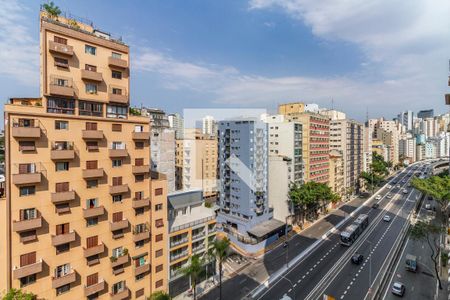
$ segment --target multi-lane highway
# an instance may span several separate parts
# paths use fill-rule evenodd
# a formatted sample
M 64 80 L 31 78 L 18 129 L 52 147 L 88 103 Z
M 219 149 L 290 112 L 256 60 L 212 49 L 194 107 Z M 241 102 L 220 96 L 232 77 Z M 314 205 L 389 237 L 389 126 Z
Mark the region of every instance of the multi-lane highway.
M 413 165 L 397 175 L 382 189 L 376 194 L 382 197 L 378 200 L 373 196 L 355 216 L 356 217 L 360 214 L 367 214 L 370 220 L 369 225 L 353 244 L 349 247 L 340 244 L 339 231 L 331 235 L 320 245 L 291 268 L 280 278 L 253 298 L 258 299 L 281 299 L 286 295 L 293 299 L 322 299 L 324 293 L 338 299 L 365 299 L 373 291 L 369 288 L 381 277 L 380 272 L 386 265 L 388 255 L 393 249 L 400 236 L 408 217 L 415 207 L 416 201 L 419 197 L 419 193 L 408 186 L 414 172 L 426 169 L 425 165 L 416 163 L 417 171 Z M 351 256 L 357 252 L 364 256 L 364 260 L 360 265 L 356 265 L 351 262 Z M 353 217 L 338 229 L 343 229 L 354 221 Z M 382 221 L 385 214 L 390 216 L 391 221 Z M 372 208 L 373 203 L 379 203 L 379 208 Z

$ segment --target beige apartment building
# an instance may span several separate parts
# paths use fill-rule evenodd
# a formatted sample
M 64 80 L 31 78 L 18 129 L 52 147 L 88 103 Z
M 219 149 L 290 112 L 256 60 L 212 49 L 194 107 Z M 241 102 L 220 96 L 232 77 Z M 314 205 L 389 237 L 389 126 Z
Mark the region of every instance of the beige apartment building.
M 346 191 L 344 181 L 344 163 L 343 156 L 341 152 L 337 150 L 330 150 L 330 177 L 329 184 L 330 188 L 342 198 L 345 196 Z
M 278 110 L 279 114 L 285 115 L 288 121 L 301 123 L 302 127 L 302 154 L 304 174 L 304 182 L 313 181 L 323 183 L 328 183 L 329 179 L 329 145 L 330 123 L 329 117 L 315 113 L 304 111 L 304 103 L 297 103 L 280 104 Z
M 44 299 L 142 299 L 157 290 L 167 290 L 168 267 L 167 246 L 167 184 L 164 176 L 149 172 L 149 118 L 129 115 L 129 47 L 110 35 L 97 30 L 91 25 L 62 17 L 50 18 L 41 11 L 40 20 L 41 98 L 14 98 L 5 106 L 6 188 L 6 210 L 1 221 L 6 229 L 6 238 L 2 232 L 2 244 L 6 243 L 6 249 L 1 248 L 0 273 L 6 274 L 6 280 L 0 282 L 0 291 L 19 287 Z
M 186 190 L 193 189 L 202 189 L 204 198 L 209 202 L 215 202 L 217 195 L 217 162 L 218 158 L 217 145 L 217 138 L 208 134 L 203 134 L 201 129 L 184 129 L 184 139 L 180 140 L 176 140 L 176 185 L 177 189 L 182 189 Z

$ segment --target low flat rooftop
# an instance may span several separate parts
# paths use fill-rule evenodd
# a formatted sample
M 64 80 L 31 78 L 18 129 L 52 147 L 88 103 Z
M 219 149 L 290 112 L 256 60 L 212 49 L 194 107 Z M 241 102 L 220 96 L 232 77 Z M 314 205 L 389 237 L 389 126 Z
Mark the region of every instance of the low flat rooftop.
M 180 230 L 179 226 L 180 227 L 186 226 L 186 228 L 194 226 L 208 221 L 207 219 L 215 219 L 215 214 L 214 209 L 201 206 L 191 207 L 191 214 L 181 215 L 177 216 L 169 222 L 169 232 Z
M 285 224 L 285 223 L 276 219 L 272 219 L 263 222 L 257 225 L 256 225 L 249 230 L 248 229 L 248 233 L 256 237 L 260 238 L 286 225 Z

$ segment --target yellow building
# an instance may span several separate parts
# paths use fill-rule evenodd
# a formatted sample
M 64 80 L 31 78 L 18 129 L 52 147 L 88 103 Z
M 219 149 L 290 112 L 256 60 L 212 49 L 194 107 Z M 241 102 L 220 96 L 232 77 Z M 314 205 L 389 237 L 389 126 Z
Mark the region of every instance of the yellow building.
M 41 98 L 12 99 L 5 107 L 6 189 L 6 210 L 5 217 L 6 239 L 3 234 L 1 244 L 7 245 L 0 271 L 7 279 L 0 282 L 0 290 L 19 288 L 45 299 L 127 299 L 142 299 L 157 290 L 167 290 L 168 263 L 167 252 L 167 190 L 165 177 L 149 173 L 149 127 L 148 118 L 129 115 L 129 46 L 86 24 L 61 17 L 51 18 L 41 11 L 40 20 Z
M 170 263 L 169 279 L 170 291 L 171 296 L 176 296 L 185 291 L 184 287 L 189 286 L 186 282 L 188 278 L 182 276 L 180 269 L 188 264 L 190 257 L 194 254 L 204 257 L 208 250 L 212 247 L 216 237 L 216 215 L 213 209 L 205 207 L 202 192 L 201 190 L 191 190 L 172 193 L 168 195 L 169 219 L 169 243 L 170 253 L 169 257 Z M 215 271 L 215 263 L 211 261 L 206 268 L 210 277 Z
M 210 203 L 215 202 L 217 195 L 217 163 L 218 159 L 217 144 L 217 137 L 203 134 L 200 129 L 184 129 L 184 140 L 176 140 L 176 186 L 180 189 L 202 189 L 204 198 Z
M 344 181 L 344 162 L 342 154 L 336 150 L 330 150 L 330 174 L 329 185 L 333 191 L 343 198 L 346 191 Z

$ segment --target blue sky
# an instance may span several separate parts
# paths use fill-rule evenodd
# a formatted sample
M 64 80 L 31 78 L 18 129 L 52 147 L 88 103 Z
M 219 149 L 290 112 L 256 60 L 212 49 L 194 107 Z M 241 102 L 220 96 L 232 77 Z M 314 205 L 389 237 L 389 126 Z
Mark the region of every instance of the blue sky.
M 331 1 L 298 0 L 202 1 L 75 1 L 61 0 L 55 2 L 62 10 L 92 20 L 97 28 L 122 36 L 131 48 L 131 104 L 162 108 L 168 112 L 180 112 L 186 108 L 264 108 L 274 112 L 278 103 L 289 101 L 301 101 L 329 106 L 333 97 L 335 107 L 347 112 L 350 117 L 364 121 L 367 108 L 371 117 L 385 116 L 392 119 L 400 110 L 432 108 L 439 112 L 445 112 L 443 94 L 450 91 L 447 86 L 448 62 L 450 55 L 450 5 L 448 1 L 410 0 L 406 8 L 401 0 Z M 38 96 L 39 88 L 38 10 L 42 1 L 6 0 L 0 9 L 0 80 L 0 97 L 6 101 L 10 97 Z

